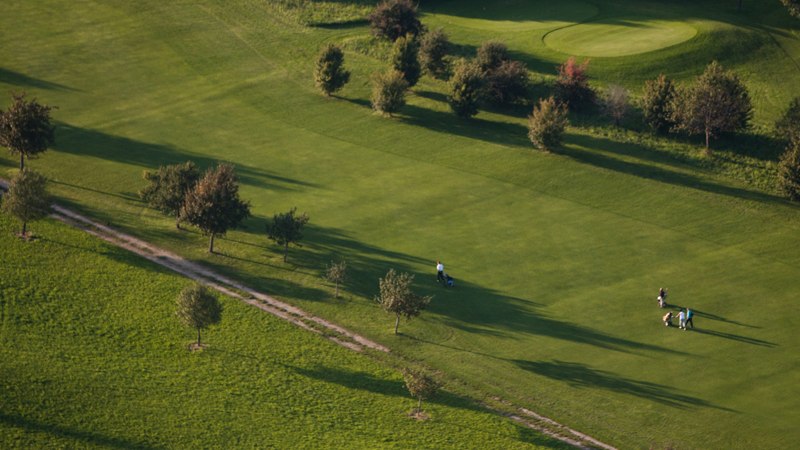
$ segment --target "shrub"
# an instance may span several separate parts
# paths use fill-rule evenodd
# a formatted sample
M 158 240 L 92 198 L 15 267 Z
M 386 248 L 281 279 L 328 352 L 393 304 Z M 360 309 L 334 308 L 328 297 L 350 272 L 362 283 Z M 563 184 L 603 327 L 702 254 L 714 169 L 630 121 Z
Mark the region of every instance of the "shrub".
M 567 108 L 562 104 L 557 102 L 553 96 L 539 101 L 538 105 L 534 106 L 532 114 L 529 118 L 528 123 L 529 132 L 528 137 L 534 146 L 542 150 L 549 151 L 560 145 L 565 127 L 568 125 Z
M 627 113 L 629 107 L 628 98 L 628 91 L 624 87 L 617 85 L 610 85 L 605 94 L 603 100 L 603 110 L 605 114 L 611 118 L 618 127 Z
M 413 4 L 411 0 L 386 0 L 376 6 L 375 10 L 369 15 L 369 20 L 371 24 L 371 28 L 374 35 L 394 41 L 403 36 L 410 34 L 417 37 L 423 30 L 423 26 L 418 17 L 417 7 Z
M 315 83 L 318 88 L 326 95 L 330 95 L 339 90 L 349 81 L 350 76 L 350 72 L 344 69 L 344 54 L 341 48 L 333 44 L 328 44 L 320 53 L 317 60 L 314 73 Z
M 456 66 L 454 73 L 450 81 L 451 87 L 451 93 L 448 99 L 451 109 L 460 117 L 471 117 L 478 113 L 478 106 L 482 93 L 485 82 L 484 73 L 477 64 L 463 60 L 460 60 Z
M 449 53 L 451 45 L 447 36 L 441 29 L 425 32 L 420 39 L 420 53 L 419 51 L 420 62 L 424 70 L 435 78 L 442 79 L 446 79 L 449 71 L 448 64 L 444 57 Z
M 476 62 L 483 72 L 498 68 L 504 61 L 508 61 L 510 59 L 506 45 L 500 42 L 494 41 L 486 41 L 477 49 Z
M 390 115 L 398 110 L 405 105 L 405 94 L 408 87 L 408 83 L 405 79 L 402 73 L 396 70 L 390 70 L 383 73 L 377 73 L 373 75 L 373 89 L 371 98 L 372 108 L 376 111 Z
M 644 120 L 653 130 L 660 133 L 664 133 L 668 131 L 675 125 L 671 117 L 671 109 L 676 93 L 675 87 L 671 80 L 661 73 L 655 80 L 650 80 L 645 82 L 643 96 L 641 104 Z
M 558 101 L 567 105 L 570 110 L 579 111 L 593 105 L 596 97 L 594 90 L 589 86 L 587 70 L 589 61 L 587 60 L 580 64 L 577 63 L 574 57 L 570 57 L 566 62 L 558 67 L 558 74 L 555 86 L 555 96 Z
M 27 223 L 45 218 L 50 212 L 51 199 L 46 190 L 47 179 L 42 175 L 29 169 L 22 169 L 11 180 L 8 187 L 8 192 L 2 197 L 2 210 L 18 219 L 22 223 L 20 237 L 27 238 Z
M 800 201 L 800 141 L 793 139 L 780 159 L 778 167 L 778 183 L 781 190 L 788 198 L 794 201 Z
M 779 136 L 790 142 L 795 141 L 800 141 L 800 96 L 793 99 L 784 115 L 776 123 L 776 131 L 778 132 Z
M 394 69 L 402 73 L 409 87 L 416 85 L 421 75 L 421 68 L 419 60 L 419 46 L 412 34 L 407 36 L 398 38 L 394 43 L 392 55 L 392 65 Z
M 494 103 L 503 104 L 509 104 L 526 100 L 529 93 L 529 77 L 527 68 L 522 62 L 508 60 L 503 62 L 497 67 L 486 72 L 486 86 L 485 93 L 488 100 Z

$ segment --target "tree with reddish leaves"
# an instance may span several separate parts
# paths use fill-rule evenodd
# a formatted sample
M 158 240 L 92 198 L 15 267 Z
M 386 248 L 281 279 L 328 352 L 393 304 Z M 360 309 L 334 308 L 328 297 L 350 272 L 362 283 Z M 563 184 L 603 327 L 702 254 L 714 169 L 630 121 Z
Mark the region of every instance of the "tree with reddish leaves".
M 401 37 L 411 34 L 416 37 L 425 29 L 419 19 L 416 5 L 410 0 L 386 0 L 376 6 L 375 10 L 369 15 L 369 20 L 371 24 L 372 32 L 375 36 L 382 37 L 394 41 Z
M 555 86 L 555 96 L 558 101 L 567 105 L 570 110 L 579 111 L 591 106 L 595 103 L 596 96 L 595 91 L 590 87 L 587 71 L 590 60 L 584 60 L 584 62 L 579 64 L 574 57 L 570 57 L 566 62 L 557 68 L 558 74 Z

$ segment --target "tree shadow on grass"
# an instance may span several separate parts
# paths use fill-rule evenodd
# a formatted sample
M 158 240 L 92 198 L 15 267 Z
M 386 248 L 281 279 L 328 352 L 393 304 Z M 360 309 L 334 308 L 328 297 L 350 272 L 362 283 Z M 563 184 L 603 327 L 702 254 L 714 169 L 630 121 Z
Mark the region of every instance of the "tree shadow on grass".
M 54 149 L 62 152 L 140 166 L 148 170 L 156 170 L 159 166 L 193 161 L 202 169 L 210 168 L 221 162 L 233 164 L 237 174 L 242 183 L 275 191 L 291 191 L 307 188 L 320 188 L 315 184 L 278 175 L 257 168 L 239 165 L 226 160 L 213 158 L 183 150 L 170 145 L 143 142 L 94 130 L 72 126 L 65 123 L 57 123 L 57 137 Z
M 734 334 L 702 328 L 691 328 L 688 330 L 701 334 L 713 336 L 731 340 L 748 344 L 772 348 L 778 346 L 776 343 Z
M 689 409 L 699 407 L 717 409 L 730 412 L 738 412 L 731 409 L 715 405 L 705 400 L 676 392 L 671 387 L 654 383 L 626 378 L 606 371 L 594 369 L 583 364 L 556 360 L 549 362 L 544 361 L 538 362 L 534 361 L 516 360 L 514 362 L 522 369 L 556 380 L 565 382 L 571 386 L 581 388 L 602 389 L 654 401 L 672 407 L 682 409 Z
M 0 67 L 0 82 L 27 88 L 31 88 L 51 90 L 64 91 L 80 92 L 79 90 L 60 84 L 36 78 L 14 71 Z
M 634 144 L 616 142 L 606 139 L 581 135 L 574 135 L 568 140 L 573 143 L 589 149 L 596 149 L 600 151 L 585 150 L 569 146 L 562 146 L 557 152 L 580 162 L 613 171 L 675 185 L 692 188 L 716 194 L 742 199 L 766 203 L 788 205 L 788 201 L 779 197 L 756 191 L 711 182 L 688 173 L 684 173 L 644 163 L 622 160 L 608 155 L 619 154 L 657 162 L 675 162 L 669 158 L 656 156 L 655 152 L 650 152 Z M 638 154 L 632 151 L 639 150 Z
M 527 137 L 528 130 L 525 126 L 515 123 L 491 121 L 476 117 L 468 119 L 461 118 L 450 112 L 436 111 L 412 105 L 405 105 L 397 116 L 405 123 L 438 132 L 456 135 L 510 147 L 530 149 L 530 143 Z
M 39 421 L 17 415 L 0 412 L 0 423 L 9 426 L 21 428 L 30 433 L 44 433 L 52 436 L 69 439 L 82 443 L 86 445 L 107 447 L 125 449 L 153 449 L 160 448 L 147 443 L 131 441 L 116 437 L 108 436 L 92 432 L 78 430 L 59 425 Z

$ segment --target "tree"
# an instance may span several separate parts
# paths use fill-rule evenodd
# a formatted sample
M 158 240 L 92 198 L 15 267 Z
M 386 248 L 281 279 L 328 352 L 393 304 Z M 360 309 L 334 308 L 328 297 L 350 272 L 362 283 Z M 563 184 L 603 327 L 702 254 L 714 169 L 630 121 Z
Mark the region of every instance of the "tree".
M 776 130 L 778 134 L 788 142 L 796 141 L 800 141 L 800 96 L 793 99 L 784 115 L 776 123 Z
M 416 410 L 417 413 L 421 413 L 422 400 L 428 399 L 434 396 L 440 387 L 439 383 L 431 377 L 421 372 L 406 368 L 401 371 L 407 388 L 412 397 L 418 399 L 418 404 Z
M 315 84 L 324 94 L 329 96 L 333 93 L 341 89 L 349 80 L 350 76 L 350 72 L 344 69 L 344 54 L 340 47 L 333 44 L 328 44 L 320 53 L 317 60 L 314 73 Z
M 476 62 L 481 70 L 485 72 L 499 67 L 504 62 L 510 60 L 507 47 L 505 44 L 495 41 L 486 41 L 477 49 Z
M 409 87 L 416 85 L 421 76 L 422 69 L 419 60 L 419 45 L 413 35 L 409 35 L 398 38 L 394 43 L 392 53 L 392 67 L 396 70 L 402 73 Z
M 8 149 L 12 155 L 19 154 L 20 158 L 20 170 L 24 170 L 24 159 L 33 157 L 47 150 L 54 142 L 54 127 L 50 121 L 50 112 L 54 107 L 40 104 L 34 99 L 30 101 L 25 100 L 26 93 L 12 94 L 13 102 L 7 111 L 0 111 L 0 144 Z
M 746 88 L 735 73 L 724 70 L 721 65 L 714 60 L 697 79 L 694 85 L 678 94 L 673 103 L 672 115 L 676 130 L 686 132 L 690 134 L 705 134 L 706 151 L 710 151 L 710 139 L 720 133 L 737 131 L 747 128 L 752 115 L 752 105 Z
M 249 203 L 241 200 L 238 193 L 238 181 L 233 166 L 226 164 L 219 164 L 216 168 L 208 169 L 200 180 L 188 194 L 181 209 L 180 220 L 184 220 L 200 229 L 204 235 L 210 235 L 209 252 L 214 253 L 214 240 L 216 236 L 224 236 L 229 229 L 237 228 L 243 220 L 250 216 L 250 210 Z
M 347 264 L 345 260 L 341 260 L 339 263 L 332 261 L 328 266 L 325 273 L 325 279 L 335 284 L 335 298 L 339 298 L 339 286 L 345 282 L 347 277 Z
M 296 207 L 285 213 L 274 214 L 272 221 L 266 227 L 268 238 L 284 248 L 283 262 L 287 262 L 288 248 L 291 243 L 299 246 L 299 242 L 303 237 L 302 233 L 303 227 L 309 222 L 309 217 L 304 213 L 300 215 L 296 215 Z
M 566 62 L 558 67 L 558 73 L 555 85 L 555 96 L 558 101 L 567 105 L 568 108 L 574 111 L 579 111 L 594 104 L 596 95 L 594 91 L 589 85 L 587 72 L 589 61 L 587 60 L 580 64 L 577 63 L 574 57 L 570 57 Z
M 569 124 L 567 114 L 567 109 L 565 105 L 557 102 L 553 96 L 539 101 L 538 105 L 534 106 L 532 114 L 529 118 L 528 125 L 529 131 L 528 136 L 534 146 L 542 150 L 549 151 L 560 145 L 565 127 Z
M 379 295 L 376 299 L 381 305 L 386 312 L 396 314 L 396 320 L 394 333 L 397 334 L 400 319 L 403 315 L 408 319 L 418 316 L 421 312 L 430 302 L 433 297 L 427 296 L 420 296 L 411 291 L 411 284 L 415 276 L 407 273 L 396 273 L 394 269 L 390 269 L 384 278 L 379 279 L 379 285 L 380 291 Z
M 786 150 L 781 157 L 778 166 L 778 185 L 782 192 L 792 201 L 800 201 L 800 141 L 793 139 L 790 142 Z
M 424 33 L 420 39 L 420 46 L 419 53 L 421 65 L 426 72 L 439 79 L 446 79 L 449 71 L 448 62 L 444 59 L 450 50 L 451 45 L 447 36 L 442 29 L 438 29 Z
M 787 9 L 790 15 L 796 18 L 800 18 L 800 0 L 781 0 L 781 2 Z
M 527 68 L 522 62 L 509 60 L 501 62 L 499 66 L 486 72 L 486 87 L 484 91 L 489 101 L 499 104 L 510 104 L 518 101 L 527 99 L 529 86 L 529 77 Z
M 371 25 L 372 33 L 376 36 L 386 38 L 393 41 L 408 34 L 416 36 L 422 32 L 424 28 L 418 17 L 417 7 L 413 4 L 411 0 L 387 0 L 378 4 L 373 12 L 368 16 Z
M 675 87 L 672 81 L 663 74 L 661 74 L 654 80 L 649 80 L 645 82 L 643 96 L 641 104 L 644 120 L 653 130 L 659 133 L 664 133 L 668 131 L 675 125 L 672 119 L 671 110 L 676 93 Z
M 202 285 L 198 284 L 194 284 L 183 289 L 180 293 L 177 299 L 177 309 L 176 314 L 184 324 L 197 330 L 197 346 L 201 346 L 201 330 L 207 328 L 220 322 L 223 309 L 218 299 L 209 289 Z
M 627 113 L 629 107 L 628 98 L 628 91 L 624 87 L 617 85 L 610 85 L 607 90 L 603 99 L 603 109 L 605 114 L 613 119 L 615 126 L 619 126 L 622 120 Z
M 158 210 L 164 214 L 174 217 L 176 221 L 176 227 L 180 229 L 181 208 L 188 193 L 193 189 L 200 177 L 199 169 L 193 162 L 188 161 L 184 163 L 159 167 L 157 172 L 144 171 L 143 178 L 150 183 L 139 192 L 140 197 L 151 207 Z
M 468 118 L 474 116 L 478 111 L 478 106 L 485 83 L 484 73 L 477 64 L 462 59 L 457 64 L 452 77 L 450 81 L 451 91 L 448 101 L 452 110 L 460 117 Z
M 2 198 L 2 209 L 22 222 L 21 237 L 25 238 L 27 234 L 27 223 L 42 219 L 50 213 L 51 207 L 51 200 L 46 190 L 46 178 L 42 175 L 27 168 L 18 172 L 12 179 L 9 184 L 7 193 Z
M 373 89 L 371 98 L 372 108 L 376 111 L 386 114 L 391 115 L 396 112 L 405 105 L 405 94 L 408 87 L 408 83 L 404 78 L 403 73 L 396 70 L 390 70 L 383 73 L 377 73 L 373 75 Z

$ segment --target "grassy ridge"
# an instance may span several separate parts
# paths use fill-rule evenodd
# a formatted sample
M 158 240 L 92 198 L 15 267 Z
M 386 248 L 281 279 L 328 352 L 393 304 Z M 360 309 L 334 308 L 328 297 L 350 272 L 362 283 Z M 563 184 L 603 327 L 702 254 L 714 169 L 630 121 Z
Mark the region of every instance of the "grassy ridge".
M 747 171 L 738 161 L 768 165 L 756 139 L 748 152 L 729 141 L 713 161 L 698 156 L 696 148 L 597 127 L 571 129 L 562 155 L 531 154 L 522 118 L 504 111 L 484 112 L 464 123 L 449 113 L 442 84 L 424 79 L 400 116 L 390 121 L 370 114 L 368 76 L 383 63 L 350 51 L 346 56 L 354 78 L 339 98 L 327 99 L 314 92 L 309 76 L 313 57 L 322 43 L 366 36 L 366 27 L 302 28 L 268 5 L 242 1 L 193 4 L 38 5 L 10 4 L 8 17 L 30 25 L 24 41 L 37 52 L 21 53 L 4 49 L 3 86 L 30 89 L 45 101 L 61 106 L 57 149 L 31 165 L 48 173 L 62 200 L 143 237 L 172 248 L 290 301 L 340 322 L 462 379 L 478 395 L 501 394 L 624 447 L 674 442 L 683 447 L 781 447 L 796 438 L 797 407 L 795 379 L 797 343 L 790 313 L 797 276 L 797 208 L 707 168 L 717 163 Z M 758 113 L 762 123 L 775 116 L 798 81 L 757 21 L 742 27 L 741 18 L 715 1 L 693 4 L 690 15 L 701 33 L 685 44 L 637 57 L 593 60 L 593 74 L 602 83 L 621 82 L 633 87 L 667 67 L 684 79 L 702 70 L 710 57 L 721 57 L 726 65 L 749 74 L 751 86 L 760 86 Z M 223 255 L 207 256 L 202 235 L 175 231 L 172 224 L 135 200 L 142 169 L 187 159 L 207 167 L 217 160 L 234 161 L 257 217 L 218 244 Z M 402 336 L 390 336 L 391 322 L 371 301 L 377 278 L 390 267 L 416 272 L 421 291 L 436 294 L 431 310 L 420 319 L 401 326 Z M 262 233 L 266 217 L 294 206 L 309 212 L 312 222 L 303 248 L 292 252 L 287 266 Z M 503 38 L 543 76 L 565 57 L 521 33 L 471 32 L 446 28 L 466 52 L 489 36 Z M 671 288 L 674 300 L 703 312 L 695 322 L 705 333 L 672 333 L 661 325 L 653 296 L 661 284 Z M 317 274 L 333 256 L 346 256 L 355 272 L 346 302 L 333 302 Z M 455 291 L 440 291 L 432 282 L 432 263 L 440 257 L 460 283 Z M 425 20 L 434 25 L 436 14 L 481 19 L 481 10 L 442 2 Z M 613 7 L 642 13 L 643 2 L 620 2 Z M 773 19 L 777 4 L 753 15 Z M 586 11 L 613 14 L 610 3 Z M 57 23 L 52 23 L 50 9 L 65 10 Z M 791 28 L 780 28 L 782 39 L 792 43 Z M 3 39 L 10 39 L 8 26 L 0 28 Z M 13 166 L 13 159 L 2 156 L 0 163 Z M 776 71 L 757 70 L 768 62 Z
M 39 239 L 26 244 L 12 237 L 12 223 L 3 216 L 0 220 L 0 246 L 4 251 L 4 263 L 0 268 L 0 309 L 3 318 L 0 333 L 0 445 L 4 448 L 131 448 L 289 448 L 457 448 L 500 445 L 506 448 L 557 448 L 564 447 L 446 392 L 425 407 L 432 419 L 421 423 L 404 415 L 416 403 L 408 397 L 399 374 L 366 356 L 361 356 L 226 297 L 223 323 L 205 332 L 203 340 L 211 346 L 201 353 L 186 350 L 195 333 L 181 326 L 174 315 L 174 300 L 186 280 L 59 223 L 50 221 L 34 224 Z

